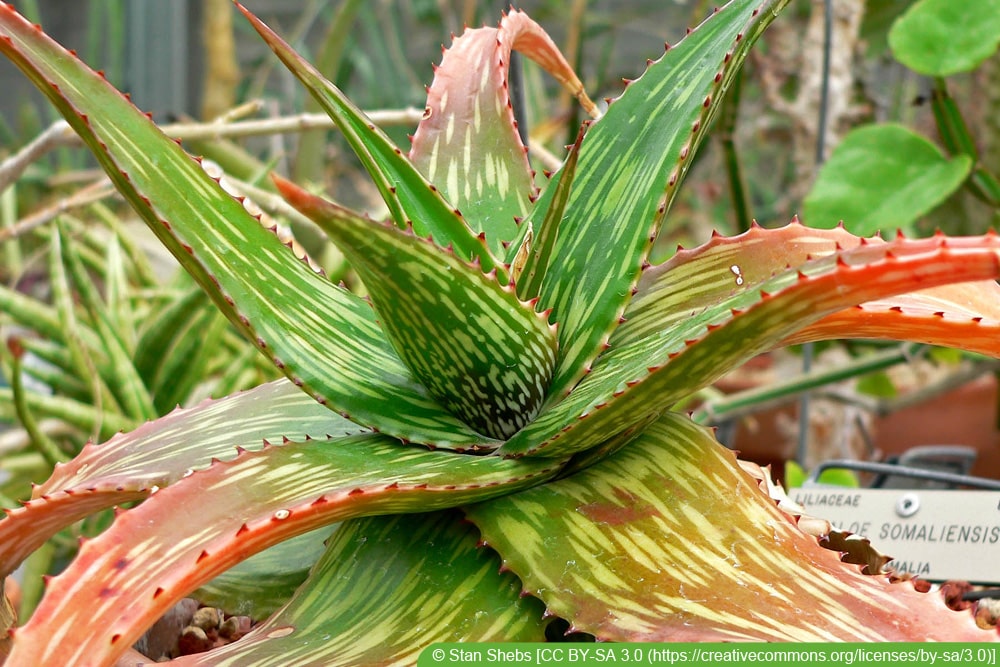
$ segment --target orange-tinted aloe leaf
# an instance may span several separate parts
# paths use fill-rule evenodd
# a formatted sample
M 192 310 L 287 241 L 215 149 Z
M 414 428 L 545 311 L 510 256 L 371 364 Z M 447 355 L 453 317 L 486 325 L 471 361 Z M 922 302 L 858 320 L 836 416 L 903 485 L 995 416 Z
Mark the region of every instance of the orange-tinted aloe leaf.
M 994 281 L 978 281 L 944 286 L 866 303 L 831 314 L 782 341 L 782 345 L 823 340 L 850 338 L 899 339 L 965 350 L 1000 357 L 1000 286 Z
M 498 256 L 503 256 L 502 242 L 513 240 L 517 232 L 515 219 L 528 214 L 535 191 L 532 173 L 511 106 L 508 84 L 511 54 L 515 50 L 538 62 L 579 99 L 589 113 L 597 114 L 596 108 L 586 95 L 582 84 L 547 33 L 523 12 L 513 10 L 501 20 L 498 28 L 467 29 L 446 51 L 429 89 L 425 114 L 414 136 L 410 158 L 426 177 L 443 191 L 448 200 L 460 209 L 474 230 L 484 232 L 493 252 Z
M 734 454 L 717 443 L 710 431 L 675 413 L 667 413 L 627 447 L 574 476 L 468 508 L 467 515 L 482 531 L 484 541 L 500 553 L 506 566 L 523 579 L 527 590 L 541 598 L 552 612 L 570 621 L 573 628 L 609 641 L 926 641 L 989 641 L 998 635 L 978 629 L 971 614 L 948 611 L 940 596 L 915 592 L 911 583 L 890 584 L 884 576 L 862 575 L 860 566 L 842 563 L 837 552 L 822 548 L 815 537 L 802 532 L 793 517 L 780 510 L 759 481 L 738 466 Z
M 442 509 L 487 499 L 540 483 L 558 473 L 560 463 L 543 460 L 524 462 L 417 449 L 377 434 L 362 434 L 327 443 L 309 441 L 268 447 L 258 452 L 243 452 L 231 461 L 215 463 L 151 494 L 139 507 L 118 514 L 112 526 L 99 536 L 82 544 L 78 555 L 63 573 L 49 581 L 45 596 L 27 624 L 15 631 L 13 649 L 6 667 L 46 667 L 108 664 L 124 651 L 171 605 L 217 574 L 253 554 L 283 540 L 330 523 L 357 516 Z
M 12 572 L 23 559 L 61 529 L 100 510 L 148 496 L 154 488 L 168 486 L 194 470 L 206 467 L 216 458 L 228 459 L 236 456 L 239 448 L 260 450 L 266 441 L 281 442 L 284 438 L 321 440 L 359 433 L 362 429 L 320 405 L 286 380 L 280 380 L 216 401 L 207 400 L 189 409 L 180 409 L 125 434 L 119 434 L 101 445 L 89 444 L 71 461 L 57 465 L 49 479 L 34 489 L 32 499 L 0 520 L 0 578 Z
M 794 267 L 747 290 L 739 290 L 709 305 L 682 310 L 687 316 L 668 328 L 651 330 L 651 334 L 612 348 L 597 360 L 592 373 L 582 380 L 569 397 L 543 412 L 502 447 L 500 452 L 510 455 L 550 452 L 559 457 L 593 447 L 628 427 L 643 415 L 653 416 L 760 352 L 772 349 L 780 342 L 823 317 L 866 302 L 942 285 L 1000 278 L 1000 236 L 990 235 L 972 238 L 897 239 L 886 243 L 867 243 Z M 724 264 L 717 270 L 733 278 L 737 277 Z
M 788 225 L 775 229 L 766 229 L 756 225 L 746 232 L 733 237 L 714 236 L 706 243 L 691 249 L 680 249 L 668 260 L 645 270 L 637 286 L 637 292 L 625 312 L 625 321 L 613 334 L 610 343 L 617 348 L 666 329 L 698 312 L 731 298 L 737 294 L 755 289 L 778 274 L 803 265 L 811 260 L 829 256 L 839 251 L 856 247 L 863 243 L 879 243 L 881 239 L 863 240 L 841 228 L 825 230 L 808 228 L 795 219 Z
M 636 295 L 625 314 L 626 322 L 613 334 L 611 346 L 625 345 L 673 325 L 680 320 L 742 292 L 753 289 L 783 271 L 866 244 L 884 243 L 881 238 L 860 238 L 843 229 L 811 229 L 794 220 L 790 225 L 775 229 L 756 227 L 735 237 L 716 236 L 702 246 L 677 252 L 671 259 L 644 272 Z M 832 314 L 777 343 L 781 345 L 836 338 L 887 338 L 923 342 L 995 355 L 1000 354 L 1000 288 L 994 280 L 939 286 L 860 304 Z

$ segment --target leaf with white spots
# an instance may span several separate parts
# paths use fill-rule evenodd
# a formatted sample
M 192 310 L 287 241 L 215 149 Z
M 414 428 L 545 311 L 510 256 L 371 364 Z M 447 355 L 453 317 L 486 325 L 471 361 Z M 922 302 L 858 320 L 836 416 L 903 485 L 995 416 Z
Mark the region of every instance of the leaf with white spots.
M 396 224 L 401 228 L 411 225 L 418 234 L 432 236 L 440 246 L 452 245 L 458 255 L 470 261 L 477 258 L 486 270 L 496 268 L 501 274 L 505 270 L 502 263 L 496 260 L 481 238 L 476 235 L 454 205 L 444 199 L 439 191 L 424 178 L 397 146 L 379 129 L 336 87 L 261 21 L 243 7 L 238 5 L 254 28 L 289 70 L 301 81 L 339 128 L 377 186 Z
M 861 304 L 920 289 L 952 284 L 997 279 L 1000 275 L 1000 236 L 990 234 L 973 238 L 897 239 L 891 242 L 862 244 L 803 264 L 710 303 L 682 311 L 686 316 L 665 328 L 649 327 L 649 334 L 611 348 L 596 361 L 592 371 L 563 401 L 542 411 L 536 419 L 504 444 L 500 451 L 507 455 L 535 454 L 562 457 L 596 447 L 612 436 L 651 418 L 761 352 L 773 349 L 782 341 L 824 317 Z M 734 276 L 724 262 L 716 271 Z M 693 299 L 701 298 L 692 286 Z M 906 339 L 905 329 L 898 337 Z
M 275 179 L 285 199 L 321 226 L 340 248 L 364 281 L 387 336 L 414 374 L 443 407 L 481 434 L 501 441 L 531 421 L 543 401 L 556 359 L 555 330 L 527 302 L 519 301 L 511 285 L 501 285 L 494 276 L 410 232 L 361 218 L 284 180 Z
M 467 517 L 482 530 L 483 540 L 501 554 L 505 566 L 521 577 L 527 590 L 541 599 L 551 612 L 570 621 L 572 629 L 611 641 L 990 641 L 997 635 L 977 628 L 971 614 L 947 611 L 941 596 L 916 592 L 909 581 L 890 585 L 884 576 L 867 576 L 800 530 L 795 519 L 781 511 L 756 480 L 738 466 L 734 454 L 717 443 L 710 431 L 675 413 L 667 413 L 627 447 L 585 471 L 545 485 L 468 508 Z
M 503 255 L 503 242 L 512 240 L 518 232 L 514 220 L 527 214 L 536 193 L 532 173 L 511 106 L 508 81 L 512 51 L 518 51 L 537 62 L 574 94 L 591 115 L 597 112 L 574 72 L 546 32 L 523 12 L 512 9 L 501 21 L 498 28 L 467 29 L 445 52 L 429 90 L 425 114 L 413 138 L 410 158 L 427 178 L 438 185 L 449 201 L 460 209 L 473 230 L 484 232 L 491 249 L 498 257 Z
M 541 288 L 541 306 L 552 309 L 554 321 L 559 322 L 560 360 L 553 383 L 553 400 L 568 392 L 584 374 L 618 324 L 661 223 L 694 156 L 722 102 L 724 95 L 754 42 L 788 0 L 733 0 L 665 53 L 612 104 L 601 119 L 593 123 L 582 143 L 576 177 L 559 229 L 559 236 Z M 531 219 L 537 237 L 540 220 L 555 193 L 549 187 L 537 204 Z
M 354 420 L 398 437 L 445 447 L 474 445 L 480 438 L 438 406 L 413 379 L 380 330 L 369 304 L 313 271 L 255 219 L 193 160 L 112 86 L 6 5 L 0 5 L 0 50 L 14 61 L 52 102 L 91 149 L 111 179 L 162 242 L 201 285 L 230 320 L 291 379 L 313 397 Z
M 341 524 L 309 578 L 286 606 L 235 644 L 185 659 L 184 664 L 190 667 L 284 667 L 288 665 L 354 665 L 415 664 L 422 649 L 435 642 L 544 641 L 544 608 L 535 597 L 521 597 L 521 582 L 509 573 L 500 573 L 500 560 L 494 552 L 477 546 L 478 531 L 462 521 L 458 512 L 439 513 L 357 519 Z
M 193 471 L 207 467 L 213 459 L 231 459 L 241 450 L 261 450 L 267 441 L 281 442 L 283 438 L 325 440 L 359 433 L 364 430 L 320 405 L 286 380 L 280 380 L 218 400 L 207 400 L 189 409 L 177 409 L 128 433 L 117 435 L 101 445 L 89 444 L 71 461 L 57 465 L 49 479 L 33 489 L 32 499 L 0 520 L 0 578 L 12 572 L 22 560 L 60 530 L 98 511 L 148 496 L 154 488 L 168 486 Z
M 217 462 L 151 494 L 139 507 L 119 513 L 111 527 L 94 539 L 83 542 L 76 558 L 62 573 L 49 581 L 46 594 L 29 621 L 14 632 L 13 650 L 6 667 L 84 666 L 110 664 L 171 606 L 193 590 L 240 561 L 283 540 L 332 523 L 359 516 L 433 511 L 485 500 L 541 483 L 558 473 L 562 463 L 550 460 L 512 461 L 493 456 L 476 456 L 419 449 L 377 434 L 364 434 L 327 442 L 308 441 L 267 447 L 258 452 L 244 452 L 231 461 Z

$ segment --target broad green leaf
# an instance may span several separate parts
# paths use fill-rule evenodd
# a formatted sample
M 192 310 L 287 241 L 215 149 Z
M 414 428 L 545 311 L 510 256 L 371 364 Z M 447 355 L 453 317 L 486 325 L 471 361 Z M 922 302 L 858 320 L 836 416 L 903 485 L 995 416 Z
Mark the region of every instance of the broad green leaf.
M 597 112 L 583 90 L 583 86 L 546 32 L 523 12 L 513 10 L 502 18 L 498 28 L 467 29 L 446 51 L 429 89 L 425 114 L 413 138 L 410 159 L 430 181 L 437 184 L 448 200 L 460 209 L 473 230 L 484 232 L 493 253 L 499 257 L 504 254 L 503 243 L 512 240 L 517 234 L 515 219 L 527 215 L 536 192 L 524 145 L 521 140 L 509 97 L 508 80 L 512 51 L 517 50 L 536 61 L 579 98 L 589 110 Z
M 325 543 L 337 528 L 327 526 L 281 542 L 241 562 L 197 589 L 190 596 L 203 605 L 221 608 L 229 614 L 247 616 L 258 621 L 264 620 L 288 602 L 302 583 L 308 578 L 310 571 L 326 551 Z
M 434 642 L 544 641 L 544 606 L 534 597 L 521 597 L 521 582 L 508 572 L 500 573 L 500 560 L 493 551 L 477 546 L 478 531 L 463 522 L 458 512 L 440 512 L 432 514 L 364 518 L 343 523 L 331 539 L 330 547 L 305 584 L 287 606 L 237 643 L 194 658 L 187 664 L 220 667 L 309 665 L 416 664 L 419 653 Z
M 881 124 L 858 128 L 847 134 L 821 169 L 813 188 L 803 203 L 803 220 L 811 227 L 832 228 L 842 221 L 850 232 L 863 236 L 900 229 L 909 230 L 918 218 L 943 201 L 963 184 L 972 169 L 972 159 L 965 155 L 948 158 L 928 140 L 901 125 Z
M 386 334 L 403 360 L 439 403 L 474 429 L 492 438 L 505 439 L 529 422 L 541 405 L 556 359 L 556 338 L 552 327 L 526 303 L 518 299 L 511 285 L 500 285 L 492 275 L 410 232 L 359 217 L 282 179 L 277 181 L 281 192 L 290 203 L 321 226 L 343 252 L 364 281 Z
M 362 434 L 319 445 L 315 442 L 290 443 L 241 454 L 229 462 L 217 462 L 153 493 L 135 509 L 119 513 L 111 527 L 99 536 L 83 543 L 76 558 L 61 574 L 49 581 L 46 594 L 29 621 L 16 631 L 9 665 L 101 664 L 113 662 L 165 611 L 195 588 L 249 556 L 289 538 L 350 517 L 438 510 L 484 500 L 542 483 L 559 472 L 560 462 L 550 460 L 514 461 L 492 456 L 472 456 L 410 447 L 378 434 Z
M 861 486 L 857 476 L 852 470 L 838 469 L 826 469 L 821 472 L 817 480 L 818 484 L 853 488 L 857 488 Z M 784 487 L 790 489 L 801 488 L 808 477 L 807 473 L 795 460 L 787 460 L 784 467 Z
M 881 398 L 891 398 L 898 395 L 898 390 L 896 385 L 888 373 L 884 371 L 866 375 L 858 378 L 854 384 L 854 390 L 865 396 Z M 954 351 L 956 354 L 961 355 L 961 352 Z
M 728 299 L 689 313 L 689 317 L 672 327 L 606 352 L 568 398 L 544 411 L 500 449 L 502 454 L 516 456 L 531 454 L 564 456 L 591 448 L 638 422 L 666 410 L 675 402 L 714 381 L 733 368 L 825 316 L 862 303 L 899 294 L 916 287 L 927 288 L 948 284 L 993 279 L 1000 277 L 999 241 L 995 234 L 977 238 L 898 239 L 889 243 L 869 243 L 803 264 L 749 290 L 736 292 Z
M 505 566 L 521 577 L 527 590 L 543 600 L 551 612 L 568 620 L 573 628 L 607 641 L 927 641 L 989 641 L 996 634 L 978 629 L 970 613 L 948 613 L 939 595 L 917 593 L 910 582 L 890 584 L 884 576 L 869 576 L 841 562 L 838 553 L 820 547 L 815 537 L 807 535 L 736 462 L 734 454 L 717 443 L 710 431 L 677 414 L 667 413 L 629 445 L 601 463 L 570 477 L 468 508 L 467 517 L 482 530 L 483 541 L 501 554 Z
M 77 457 L 65 464 L 56 466 L 48 480 L 34 488 L 32 499 L 21 508 L 9 512 L 0 523 L 0 574 L 10 574 L 21 560 L 59 530 L 96 511 L 147 496 L 155 488 L 172 484 L 194 470 L 208 466 L 214 458 L 233 458 L 241 449 L 260 450 L 267 441 L 280 442 L 283 438 L 324 440 L 359 433 L 360 428 L 319 405 L 285 379 L 216 401 L 205 401 L 191 409 L 180 409 L 126 433 L 117 435 L 101 445 L 88 444 Z
M 497 269 L 502 278 L 506 278 L 504 266 L 495 259 L 481 238 L 471 231 L 466 220 L 452 204 L 444 200 L 439 191 L 424 178 L 389 138 L 368 119 L 341 91 L 264 24 L 244 8 L 238 5 L 255 29 L 285 65 L 306 87 L 339 128 L 359 158 L 378 188 L 397 226 L 404 228 L 410 224 L 419 235 L 431 235 L 440 246 L 454 246 L 456 254 L 467 260 L 478 258 L 485 270 Z
M 551 392 L 556 401 L 577 382 L 600 351 L 623 312 L 655 236 L 696 151 L 721 104 L 724 94 L 751 46 L 788 0 L 734 0 L 718 11 L 655 62 L 612 103 L 606 114 L 589 129 L 580 149 L 577 173 L 541 291 L 541 307 L 553 309 L 553 320 L 559 323 L 560 359 Z M 548 188 L 534 210 L 545 212 L 556 192 Z M 540 222 L 537 212 L 531 220 L 537 235 Z
M 894 22 L 888 36 L 889 44 L 895 58 L 911 69 L 925 75 L 941 77 L 973 70 L 982 62 L 996 53 L 1000 42 L 1000 0 L 919 0 Z
M 437 405 L 415 381 L 383 336 L 367 303 L 318 275 L 285 247 L 174 143 L 107 82 L 13 11 L 9 4 L 0 6 L 0 50 L 14 61 L 49 98 L 91 148 L 104 170 L 158 237 L 209 294 L 228 318 L 297 385 L 332 409 L 391 435 L 443 447 L 474 445 L 480 438 Z

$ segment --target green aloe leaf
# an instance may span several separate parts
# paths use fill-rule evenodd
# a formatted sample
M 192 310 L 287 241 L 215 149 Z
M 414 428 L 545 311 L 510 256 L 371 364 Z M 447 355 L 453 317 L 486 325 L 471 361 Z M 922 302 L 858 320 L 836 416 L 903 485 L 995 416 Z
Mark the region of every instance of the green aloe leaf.
M 556 344 L 554 329 L 526 303 L 518 300 L 512 285 L 503 285 L 474 265 L 408 232 L 359 217 L 282 179 L 277 181 L 282 194 L 290 203 L 321 226 L 344 253 L 364 281 L 386 333 L 415 376 L 443 406 L 479 432 L 496 439 L 507 438 L 527 423 L 539 409 L 555 364 Z
M 448 200 L 460 209 L 474 231 L 483 231 L 493 253 L 498 257 L 504 254 L 503 244 L 518 235 L 515 220 L 527 214 L 536 193 L 533 176 L 514 116 L 508 89 L 508 80 L 512 51 L 516 50 L 539 63 L 580 99 L 589 111 L 596 113 L 580 82 L 554 43 L 540 26 L 522 12 L 513 10 L 502 18 L 498 28 L 467 29 L 446 51 L 429 89 L 425 115 L 414 136 L 409 158 L 427 178 L 438 185 Z
M 223 191 L 185 152 L 103 79 L 4 4 L 0 9 L 0 48 L 44 92 L 86 142 L 118 188 L 164 244 L 205 289 L 228 318 L 295 383 L 328 407 L 391 435 L 445 447 L 474 445 L 480 438 L 438 406 L 412 378 L 382 334 L 367 303 L 316 274 L 245 210 L 241 203 Z
M 205 401 L 191 409 L 179 409 L 153 422 L 149 422 L 127 433 L 117 435 L 101 445 L 88 444 L 77 457 L 65 464 L 57 465 L 48 480 L 33 489 L 33 498 L 21 508 L 9 511 L 0 524 L 0 574 L 9 574 L 30 553 L 58 531 L 96 511 L 148 496 L 153 489 L 174 483 L 192 471 L 206 467 L 216 458 L 232 459 L 240 450 L 259 450 L 269 441 L 339 438 L 360 432 L 361 428 L 319 405 L 285 379 L 216 401 Z
M 996 53 L 1000 42 L 1000 0 L 965 0 L 959 3 L 952 0 L 919 0 L 895 21 L 888 35 L 889 44 L 896 59 L 913 70 L 926 75 L 942 77 L 973 70 L 982 62 Z
M 342 92 L 263 23 L 243 7 L 238 5 L 255 29 L 287 67 L 306 87 L 339 128 L 376 184 L 396 224 L 403 229 L 410 224 L 418 234 L 432 236 L 440 246 L 454 246 L 456 254 L 468 260 L 478 259 L 485 270 L 497 269 L 502 278 L 506 278 L 504 266 L 489 252 L 483 239 L 471 231 L 466 220 L 457 209 L 443 198 L 438 190 L 425 179 L 388 137 L 371 122 Z
M 863 236 L 900 229 L 911 230 L 914 222 L 958 189 L 969 175 L 973 165 L 972 157 L 959 155 L 950 159 L 929 141 L 905 127 L 893 124 L 880 124 L 855 129 L 848 133 L 822 168 L 812 189 L 803 203 L 803 219 L 811 227 L 832 228 L 842 221 L 850 232 Z
M 708 430 L 677 414 L 667 413 L 625 448 L 596 465 L 568 478 L 468 508 L 466 516 L 482 530 L 483 540 L 501 554 L 505 566 L 521 577 L 527 590 L 543 600 L 551 612 L 570 621 L 572 628 L 608 641 L 902 641 L 988 641 L 996 635 L 977 628 L 970 614 L 949 613 L 939 596 L 915 592 L 910 582 L 889 584 L 884 576 L 868 576 L 840 562 L 839 554 L 823 548 L 776 505 L 759 483 L 737 465 L 734 454 L 717 443 Z
M 191 659 L 188 664 L 222 667 L 308 665 L 415 664 L 422 649 L 434 642 L 477 641 L 544 641 L 544 606 L 534 597 L 521 597 L 521 582 L 510 573 L 500 572 L 500 559 L 493 551 L 477 546 L 478 531 L 463 522 L 458 512 L 354 519 L 341 525 L 305 585 L 285 607 L 237 643 Z
M 506 455 L 543 454 L 563 457 L 598 445 L 610 436 L 670 407 L 676 401 L 719 378 L 724 373 L 826 315 L 866 302 L 919 288 L 997 278 L 1000 273 L 997 235 L 972 238 L 897 239 L 892 242 L 866 244 L 803 264 L 749 290 L 735 292 L 731 297 L 708 307 L 686 311 L 689 316 L 675 326 L 610 350 L 599 359 L 593 370 L 564 401 L 542 412 L 536 420 L 506 442 L 500 451 Z M 736 278 L 729 269 L 720 267 L 720 273 Z
M 153 493 L 136 508 L 118 514 L 112 526 L 99 536 L 82 544 L 78 555 L 63 573 L 49 581 L 46 594 L 29 621 L 15 632 L 10 665 L 111 663 L 171 606 L 194 589 L 249 556 L 289 538 L 350 517 L 442 509 L 479 501 L 539 484 L 558 473 L 560 464 L 550 460 L 516 461 L 427 450 L 407 446 L 379 434 L 362 434 L 317 446 L 316 442 L 289 443 L 255 452 L 243 452 L 229 462 L 217 462 Z
M 526 230 L 520 241 L 520 245 L 512 267 L 515 277 L 517 292 L 522 299 L 534 299 L 539 296 L 547 267 L 550 265 L 560 226 L 570 194 L 577 167 L 580 146 L 589 123 L 582 125 L 577 138 L 558 173 L 548 187 L 554 191 L 541 222 L 538 235 L 536 237 L 529 221 L 526 225 Z M 519 256 L 523 256 L 523 262 Z
M 577 382 L 600 351 L 623 312 L 655 236 L 696 151 L 718 111 L 727 88 L 752 45 L 788 0 L 733 0 L 648 67 L 591 127 L 581 146 L 576 178 L 559 230 L 559 237 L 541 289 L 541 307 L 553 309 L 553 320 L 559 322 L 560 362 L 552 385 L 553 399 L 557 400 Z M 554 194 L 552 187 L 541 196 L 531 223 L 536 227 Z

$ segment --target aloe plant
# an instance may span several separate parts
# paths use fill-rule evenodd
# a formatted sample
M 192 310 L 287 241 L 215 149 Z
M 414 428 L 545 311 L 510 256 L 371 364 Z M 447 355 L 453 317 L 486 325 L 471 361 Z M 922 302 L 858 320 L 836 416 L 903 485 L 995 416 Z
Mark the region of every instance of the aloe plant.
M 364 301 L 308 267 L 110 85 L 5 5 L 0 10 L 0 49 L 38 85 L 87 143 L 118 188 L 224 313 L 287 378 L 178 411 L 85 449 L 35 489 L 32 499 L 0 521 L 0 563 L 6 573 L 58 528 L 99 509 L 140 499 L 97 538 L 83 542 L 75 561 L 51 581 L 33 617 L 13 630 L 8 665 L 112 664 L 173 603 L 247 557 L 317 528 L 343 521 L 303 584 L 286 603 L 241 640 L 183 664 L 315 664 L 411 662 L 427 643 L 449 640 L 542 640 L 549 615 L 601 640 L 776 640 L 991 639 L 965 614 L 948 611 L 941 600 L 879 572 L 884 558 L 822 525 L 818 540 L 760 469 L 740 461 L 673 405 L 760 352 L 794 342 L 856 336 L 917 340 L 999 354 L 998 237 L 882 240 L 791 224 L 711 241 L 651 267 L 646 258 L 687 169 L 746 53 L 787 0 L 733 0 L 647 67 L 598 120 L 586 123 L 561 168 L 539 194 L 515 126 L 505 85 L 512 48 L 541 63 L 596 113 L 550 38 L 523 13 L 511 10 L 497 27 L 466 31 L 446 52 L 429 91 L 427 109 L 408 156 L 260 21 L 244 11 L 256 30 L 338 124 L 383 194 L 391 219 L 374 221 L 277 179 L 285 198 L 320 225 L 349 258 L 371 295 Z

